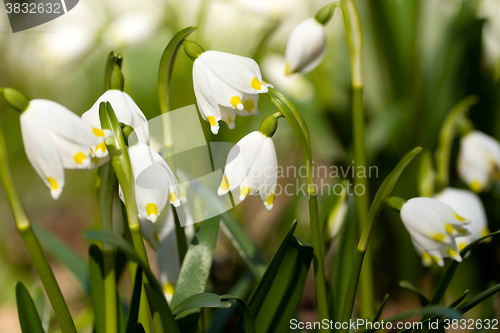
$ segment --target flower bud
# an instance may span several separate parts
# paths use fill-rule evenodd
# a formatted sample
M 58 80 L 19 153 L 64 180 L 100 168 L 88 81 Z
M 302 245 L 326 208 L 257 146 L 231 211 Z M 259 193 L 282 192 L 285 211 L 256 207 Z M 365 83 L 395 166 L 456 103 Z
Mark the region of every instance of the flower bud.
M 17 90 L 10 88 L 2 88 L 0 92 L 9 106 L 10 106 L 17 111 L 21 113 L 25 111 L 28 108 L 30 100 L 27 95 Z
M 272 137 L 276 131 L 277 129 L 278 124 L 277 122 L 279 118 L 284 116 L 280 112 L 276 112 L 276 113 L 269 116 L 264 119 L 261 124 L 258 131 L 267 137 Z
M 187 56 L 193 60 L 196 60 L 204 51 L 202 47 L 198 44 L 195 42 L 187 40 L 183 41 L 184 50 Z

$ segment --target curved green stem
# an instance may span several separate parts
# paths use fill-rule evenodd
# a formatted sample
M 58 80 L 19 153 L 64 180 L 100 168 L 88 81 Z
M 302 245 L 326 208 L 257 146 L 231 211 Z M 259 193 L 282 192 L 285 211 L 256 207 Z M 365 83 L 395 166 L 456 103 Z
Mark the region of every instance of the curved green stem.
M 386 178 L 377 192 L 370 208 L 367 220 L 357 247 L 352 267 L 340 322 L 348 322 L 351 318 L 354 306 L 355 298 L 364 258 L 368 247 L 375 221 L 385 204 L 402 172 L 411 161 L 423 148 L 417 147 L 412 150 L 405 155 L 394 169 Z M 342 332 L 348 332 L 350 329 L 343 329 Z
M 307 186 L 312 243 L 314 250 L 314 256 L 313 260 L 314 266 L 317 308 L 319 321 L 329 318 L 326 281 L 325 279 L 324 256 L 325 251 L 322 232 L 319 221 L 319 211 L 317 197 L 317 187 L 314 179 L 310 141 L 308 128 L 300 113 L 289 100 L 276 90 L 269 88 L 269 92 L 267 95 L 270 99 L 281 112 L 290 124 L 296 135 L 300 144 L 306 166 L 307 180 L 308 188 Z
M 341 5 L 345 26 L 346 36 L 350 54 L 352 97 L 352 114 L 353 130 L 354 152 L 354 161 L 356 170 L 366 170 L 367 165 L 366 150 L 364 105 L 363 94 L 362 63 L 361 65 L 362 37 L 360 20 L 354 0 L 341 0 Z M 360 297 L 360 313 L 361 317 L 366 318 L 373 316 L 374 312 L 374 298 L 371 265 L 371 261 L 368 256 L 365 261 L 365 266 L 361 278 L 359 299 Z M 363 229 L 368 214 L 369 200 L 369 191 L 367 177 L 358 177 L 358 172 L 356 172 L 354 182 L 356 186 L 360 186 L 363 190 L 361 195 L 355 195 L 356 216 L 359 230 Z
M 0 128 L 0 179 L 5 189 L 9 203 L 13 213 L 17 228 L 25 245 L 42 282 L 61 328 L 62 332 L 73 333 L 77 332 L 72 318 L 68 308 L 52 270 L 36 236 L 29 220 L 22 205 L 19 195 L 14 185 L 8 164 L 8 159 L 5 141 L 2 129 Z
M 452 145 L 456 135 L 457 130 L 464 119 L 466 119 L 466 114 L 471 107 L 478 102 L 478 97 L 475 95 L 470 95 L 457 103 L 449 113 L 446 118 L 440 131 L 438 147 L 436 151 L 436 172 L 437 192 L 439 192 L 445 187 L 449 185 L 449 178 L 450 160 Z

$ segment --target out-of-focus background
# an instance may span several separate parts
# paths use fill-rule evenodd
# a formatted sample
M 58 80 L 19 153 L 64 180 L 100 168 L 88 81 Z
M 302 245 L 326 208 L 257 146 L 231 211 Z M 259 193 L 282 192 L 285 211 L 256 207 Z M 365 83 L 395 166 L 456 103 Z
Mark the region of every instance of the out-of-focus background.
M 311 16 L 329 1 L 283 0 L 81 0 L 74 9 L 55 21 L 12 35 L 5 10 L 0 10 L 0 87 L 9 86 L 26 92 L 30 97 L 55 100 L 80 115 L 91 107 L 102 93 L 106 57 L 111 50 L 123 53 L 125 88 L 149 119 L 159 115 L 157 80 L 159 62 L 164 48 L 174 33 L 187 26 L 197 25 L 200 29 L 190 36 L 207 50 L 218 50 L 255 58 L 260 66 L 264 78 L 297 104 L 310 129 L 315 166 L 352 166 L 349 59 L 341 12 L 337 11 L 326 29 L 328 44 L 326 56 L 320 67 L 308 74 L 285 77 L 283 55 L 289 32 L 301 20 Z M 471 94 L 479 95 L 479 103 L 472 108 L 470 117 L 478 129 L 500 140 L 500 0 L 356 0 L 360 12 L 364 42 L 363 57 L 369 165 L 378 167 L 378 176 L 369 180 L 371 197 L 384 178 L 407 151 L 418 145 L 434 152 L 439 130 L 445 116 L 459 100 Z M 66 171 L 66 187 L 60 199 L 54 202 L 26 158 L 20 134 L 19 117 L 0 100 L 0 123 L 6 135 L 11 167 L 24 204 L 32 221 L 52 232 L 86 259 L 88 243 L 79 236 L 83 230 L 93 227 L 98 213 L 94 189 L 95 171 Z M 372 249 L 376 297 L 380 300 L 387 292 L 392 295 L 385 312 L 389 315 L 418 306 L 418 299 L 397 285 L 401 279 L 407 279 L 427 292 L 442 270 L 424 268 L 397 213 L 385 209 L 377 224 Z M 0 331 L 19 332 L 15 304 L 14 283 L 22 279 L 33 291 L 40 282 L 17 232 L 4 192 L 0 190 Z M 307 205 L 305 196 L 280 196 L 276 197 L 274 210 L 268 214 L 258 197 L 249 197 L 233 211 L 267 258 L 271 259 L 290 223 L 297 217 L 300 237 L 309 240 Z M 477 247 L 459 268 L 453 282 L 450 300 L 468 288 L 473 295 L 500 281 L 500 241 L 495 240 Z M 220 236 L 210 286 L 212 291 L 224 293 L 247 269 L 227 240 Z M 214 141 L 236 142 L 247 133 L 257 129 L 260 121 L 274 110 L 266 97 L 260 97 L 260 117 L 237 117 L 236 129 L 230 131 L 223 123 L 217 137 L 210 134 L 207 123 L 203 123 L 207 139 Z M 191 68 L 193 62 L 180 51 L 174 72 L 172 90 L 173 108 L 194 104 Z M 302 165 L 300 148 L 288 125 L 283 122 L 274 138 L 280 166 Z M 90 302 L 70 272 L 54 260 L 53 266 L 74 316 Z M 490 193 L 480 194 L 487 210 L 490 231 L 500 229 L 500 188 L 495 185 Z M 416 196 L 416 162 L 404 172 L 393 194 L 407 199 Z M 473 318 L 499 318 L 500 300 L 497 295 L 467 315 Z M 299 315 L 304 320 L 310 320 L 314 314 L 313 286 L 311 278 L 306 287 Z M 452 156 L 451 180 L 454 187 L 466 187 L 456 176 L 457 141 Z M 328 256 L 329 276 L 335 255 L 335 240 Z M 337 179 L 317 179 L 320 184 L 341 182 Z M 293 179 L 282 179 L 279 184 L 294 183 Z M 329 207 L 323 204 L 319 208 L 326 213 Z

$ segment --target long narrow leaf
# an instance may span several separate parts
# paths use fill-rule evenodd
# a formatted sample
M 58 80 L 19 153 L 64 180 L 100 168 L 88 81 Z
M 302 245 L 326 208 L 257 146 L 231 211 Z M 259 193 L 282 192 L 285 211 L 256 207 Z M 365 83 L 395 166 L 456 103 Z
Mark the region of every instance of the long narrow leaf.
M 255 325 L 256 331 L 260 333 L 269 332 L 275 333 L 286 332 L 290 331 L 290 320 L 295 317 L 304 286 L 306 277 L 313 257 L 313 248 L 299 238 L 292 236 L 296 227 L 296 221 L 294 221 L 273 259 L 255 290 L 249 302 L 249 306 L 255 321 Z
M 16 285 L 16 297 L 19 320 L 21 327 L 22 333 L 44 333 L 44 331 L 37 310 L 33 301 L 29 293 L 23 283 L 19 281 Z
M 211 293 L 200 293 L 191 296 L 185 299 L 176 306 L 173 310 L 174 317 L 178 315 L 185 311 L 193 309 L 202 308 L 227 308 L 231 307 L 231 303 L 227 301 L 222 301 L 218 295 Z
M 408 281 L 404 280 L 403 280 L 399 282 L 400 287 L 401 287 L 415 294 L 419 299 L 422 306 L 426 306 L 430 303 L 428 299 L 422 294 L 420 290 Z
M 220 217 L 217 216 L 201 223 L 193 239 L 183 262 L 171 304 L 172 308 L 176 307 L 184 300 L 190 296 L 205 292 L 208 283 L 208 279 L 213 259 L 213 254 L 217 240 Z M 195 332 L 199 316 L 199 309 L 192 309 L 183 313 L 176 318 L 176 321 L 183 332 Z
M 106 328 L 105 321 L 106 323 L 105 310 L 104 283 L 104 275 L 103 256 L 101 250 L 96 245 L 92 244 L 89 249 L 89 272 L 91 297 L 94 310 L 95 326 L 95 333 L 105 333 Z
M 457 308 L 457 310 L 463 313 L 465 313 L 491 296 L 500 291 L 500 284 L 498 284 L 493 287 L 483 292 L 469 300 L 462 305 Z
M 128 316 L 126 329 L 125 333 L 135 333 L 138 321 L 140 302 L 141 293 L 142 287 L 142 269 L 138 266 L 136 273 L 134 282 L 134 286 Z

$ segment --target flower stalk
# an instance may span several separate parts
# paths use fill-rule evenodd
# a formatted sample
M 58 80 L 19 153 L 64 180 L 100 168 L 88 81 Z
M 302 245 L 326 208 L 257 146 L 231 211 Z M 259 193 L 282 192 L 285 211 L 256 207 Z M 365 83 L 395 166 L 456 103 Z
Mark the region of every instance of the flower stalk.
M 26 248 L 39 275 L 60 326 L 63 333 L 77 333 L 76 328 L 68 308 L 53 272 L 43 251 L 36 235 L 22 205 L 19 195 L 14 185 L 9 167 L 5 139 L 2 130 L 0 126 L 0 179 L 5 189 L 9 203 L 11 207 L 17 227 Z
M 360 20 L 356 5 L 354 0 L 341 0 L 341 5 L 345 26 L 346 35 L 350 56 L 352 99 L 353 136 L 354 148 L 354 163 L 357 170 L 366 170 L 367 164 L 365 130 L 364 101 L 363 98 L 363 84 L 361 59 L 362 43 L 362 34 Z M 365 259 L 365 267 L 361 276 L 359 297 L 360 299 L 360 313 L 361 317 L 366 318 L 373 316 L 374 312 L 374 299 L 370 256 Z M 359 230 L 362 230 L 367 222 L 369 202 L 369 191 L 367 177 L 358 177 L 357 172 L 354 180 L 355 186 L 360 185 L 363 189 L 362 195 L 355 195 L 355 200 L 356 214 Z
M 272 88 L 268 88 L 270 93 L 266 94 L 275 105 L 290 124 L 296 135 L 299 141 L 303 155 L 306 167 L 308 200 L 312 240 L 312 244 L 314 249 L 314 257 L 313 259 L 314 269 L 317 309 L 319 321 L 329 318 L 328 304 L 324 262 L 325 254 L 323 233 L 319 221 L 319 210 L 317 196 L 317 189 L 313 173 L 311 148 L 308 128 L 300 113 L 290 101 L 280 93 Z

